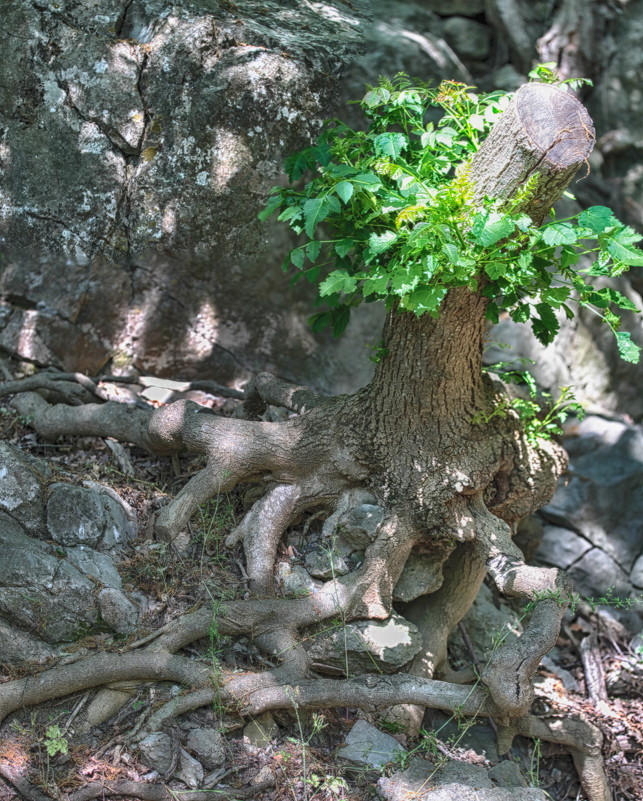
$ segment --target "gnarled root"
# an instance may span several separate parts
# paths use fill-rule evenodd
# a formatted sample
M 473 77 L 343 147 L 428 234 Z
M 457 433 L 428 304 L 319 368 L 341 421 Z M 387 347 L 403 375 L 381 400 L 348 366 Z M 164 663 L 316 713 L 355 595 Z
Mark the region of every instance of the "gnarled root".
M 409 729 L 418 731 L 426 707 L 495 717 L 504 732 L 527 733 L 570 746 L 590 801 L 607 801 L 598 735 L 585 741 L 557 722 L 542 724 L 527 714 L 533 695 L 531 681 L 541 658 L 555 643 L 569 590 L 559 571 L 527 567 L 512 540 L 508 521 L 540 504 L 553 486 L 553 476 L 562 464 L 555 450 L 536 459 L 545 479 L 526 488 L 514 478 L 537 456 L 492 440 L 487 463 L 477 455 L 485 451 L 481 440 L 471 459 L 459 452 L 453 465 L 441 460 L 433 473 L 429 465 L 435 462 L 427 445 L 405 476 L 405 454 L 371 450 L 369 427 L 353 432 L 352 422 L 367 417 L 359 397 L 326 399 L 302 387 L 295 387 L 264 373 L 251 383 L 246 396 L 246 416 L 256 418 L 267 403 L 277 403 L 301 415 L 280 424 L 223 418 L 187 400 L 154 410 L 106 402 L 75 406 L 52 406 L 32 391 L 16 398 L 14 403 L 48 439 L 64 433 L 115 437 L 129 440 L 160 455 L 187 451 L 205 455 L 206 465 L 157 516 L 156 533 L 171 540 L 182 530 L 197 506 L 242 482 L 261 482 L 265 490 L 227 539 L 228 546 L 243 541 L 251 599 L 226 602 L 217 609 L 217 628 L 223 635 L 249 635 L 279 665 L 265 674 L 212 676 L 209 664 L 176 655 L 188 644 L 208 635 L 213 612 L 206 608 L 177 620 L 141 651 L 104 654 L 0 686 L 0 720 L 17 708 L 92 687 L 103 687 L 87 710 L 88 721 L 95 725 L 115 713 L 130 696 L 133 682 L 169 680 L 181 683 L 189 692 L 154 712 L 147 722 L 148 732 L 177 715 L 218 698 L 245 715 L 276 708 L 354 706 L 371 709 L 388 707 L 387 717 L 401 716 Z M 298 640 L 299 630 L 340 615 L 344 622 L 362 618 L 384 619 L 392 613 L 394 588 L 412 548 L 421 541 L 442 565 L 443 583 L 437 591 L 409 603 L 403 614 L 420 629 L 425 646 L 404 674 L 337 680 L 311 678 L 308 656 Z M 274 568 L 278 544 L 285 530 L 306 512 L 321 510 L 329 516 L 323 532 L 328 534 L 364 488 L 374 493 L 388 511 L 359 569 L 328 582 L 311 597 L 287 600 L 275 597 Z M 528 599 L 535 604 L 523 638 L 495 649 L 481 675 L 482 685 L 474 687 L 436 679 L 452 677 L 446 647 L 448 635 L 470 608 L 487 571 L 503 595 Z

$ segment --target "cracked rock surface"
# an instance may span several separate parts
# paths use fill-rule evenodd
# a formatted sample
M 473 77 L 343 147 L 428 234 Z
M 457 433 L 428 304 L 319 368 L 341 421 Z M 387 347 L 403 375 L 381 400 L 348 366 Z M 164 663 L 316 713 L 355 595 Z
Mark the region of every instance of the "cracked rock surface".
M 266 270 L 264 234 L 256 219 L 269 189 L 278 181 L 284 156 L 311 143 L 329 112 L 341 64 L 357 47 L 363 21 L 359 4 L 337 1 L 323 4 L 241 1 L 237 3 L 145 0 L 85 3 L 74 0 L 33 2 L 18 0 L 3 11 L 0 75 L 0 218 L 5 255 L 0 263 L 0 347 L 38 363 L 95 373 L 111 361 L 112 368 L 133 365 L 154 373 L 190 376 L 210 371 L 223 381 L 241 377 L 270 361 L 277 341 L 284 362 L 305 360 L 316 347 L 312 335 L 274 307 L 278 268 Z

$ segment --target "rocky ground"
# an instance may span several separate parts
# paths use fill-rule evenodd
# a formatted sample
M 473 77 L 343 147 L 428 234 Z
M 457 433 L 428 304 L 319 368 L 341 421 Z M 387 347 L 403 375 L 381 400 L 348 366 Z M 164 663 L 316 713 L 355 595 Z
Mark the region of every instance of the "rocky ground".
M 154 712 L 182 691 L 168 683 L 127 688 L 128 701 L 110 722 L 93 728 L 86 723 L 93 693 L 80 694 L 11 716 L 3 725 L 0 752 L 0 799 L 88 799 L 106 794 L 145 799 L 255 798 L 260 799 L 454 799 L 583 799 L 569 754 L 545 743 L 517 739 L 509 754 L 498 756 L 492 721 L 455 720 L 432 710 L 420 739 L 409 739 L 393 724 L 349 708 L 316 714 L 280 712 L 245 721 L 216 705 L 183 715 L 157 732 L 152 724 Z M 241 552 L 222 545 L 249 499 L 240 494 L 220 496 L 208 504 L 173 545 L 155 540 L 148 525 L 153 512 L 201 466 L 196 458 L 162 459 L 105 439 L 63 439 L 54 444 L 41 442 L 5 400 L 0 404 L 0 616 L 2 680 L 19 677 L 61 658 L 70 662 L 99 650 L 130 651 L 176 616 L 205 604 L 212 606 L 211 635 L 189 654 L 212 664 L 214 675 L 262 668 L 264 659 L 249 639 L 228 640 L 217 632 L 217 614 L 227 600 L 243 597 L 247 590 Z M 580 603 L 568 615 L 556 647 L 541 663 L 535 712 L 553 717 L 581 711 L 605 733 L 605 760 L 617 801 L 636 801 L 643 790 L 643 640 L 636 602 L 642 586 L 640 544 L 641 429 L 626 421 L 593 417 L 571 428 L 566 441 L 572 461 L 568 476 L 549 506 L 521 526 L 520 544 L 537 562 L 567 567 L 576 583 Z M 393 673 L 411 659 L 420 647 L 416 630 L 403 616 L 405 600 L 431 588 L 419 556 L 396 588 L 398 616 L 385 622 L 343 625 L 341 620 L 307 635 L 319 674 Z M 335 574 L 352 570 L 378 523 L 378 508 L 367 499 L 339 522 L 340 537 L 329 537 L 324 520 L 306 518 L 290 531 L 281 546 L 278 576 L 286 597 L 309 595 Z M 519 636 L 524 610 L 501 601 L 486 586 L 451 641 L 452 666 L 480 666 L 502 638 Z M 144 402 L 155 404 L 178 398 L 170 383 L 139 388 Z M 194 392 L 187 394 L 223 413 L 234 415 L 237 401 Z M 111 391 L 132 394 L 134 389 L 112 387 Z

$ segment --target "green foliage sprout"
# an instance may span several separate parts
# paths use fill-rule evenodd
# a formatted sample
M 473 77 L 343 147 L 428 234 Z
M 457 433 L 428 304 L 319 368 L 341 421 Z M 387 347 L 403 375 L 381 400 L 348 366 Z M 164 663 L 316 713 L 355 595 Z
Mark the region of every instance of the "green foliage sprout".
M 68 753 L 68 743 L 59 726 L 53 725 L 47 728 L 43 742 L 49 756 L 52 757 L 59 753 L 64 755 Z
M 319 285 L 319 296 L 327 307 L 310 318 L 314 331 L 330 326 L 337 336 L 345 329 L 352 308 L 363 302 L 383 301 L 418 315 L 439 316 L 440 306 L 449 289 L 461 286 L 483 293 L 490 301 L 486 315 L 495 322 L 504 308 L 515 322 L 530 322 L 537 338 L 545 345 L 551 343 L 559 329 L 558 310 L 573 318 L 572 303 L 593 309 L 614 333 L 622 359 L 636 363 L 640 350 L 621 326 L 617 309 L 638 311 L 634 303 L 611 287 L 596 288 L 586 282 L 589 276 L 617 277 L 633 265 L 643 265 L 643 252 L 635 245 L 642 237 L 616 219 L 609 207 L 595 206 L 565 219 L 552 218 L 539 227 L 522 210 L 537 189 L 537 178 L 531 178 L 509 202 L 487 197 L 475 204 L 469 171 L 471 158 L 509 103 L 512 95 L 500 91 L 480 95 L 463 83 L 444 81 L 436 88 L 398 73 L 391 81 L 383 77 L 359 102 L 369 122 L 368 130 L 354 130 L 342 122 L 332 121 L 324 130 L 317 145 L 287 158 L 285 166 L 293 185 L 274 189 L 260 218 L 265 219 L 276 212 L 304 241 L 291 250 L 283 266 Z M 533 72 L 533 78 L 553 82 L 552 65 L 542 65 Z
M 584 418 L 585 412 L 581 404 L 576 401 L 573 388 L 568 386 L 561 387 L 557 400 L 553 399 L 551 394 L 546 392 L 539 393 L 535 378 L 527 371 L 502 368 L 507 363 L 501 363 L 487 367 L 486 371 L 495 373 L 503 382 L 522 385 L 526 388 L 529 398 L 503 396 L 488 414 L 481 410 L 472 419 L 473 424 L 485 424 L 495 417 L 505 418 L 511 413 L 515 414 L 522 423 L 527 440 L 532 444 L 537 445 L 539 439 L 551 440 L 555 436 L 563 436 L 564 432 L 562 426 L 569 417 L 574 416 L 580 421 Z

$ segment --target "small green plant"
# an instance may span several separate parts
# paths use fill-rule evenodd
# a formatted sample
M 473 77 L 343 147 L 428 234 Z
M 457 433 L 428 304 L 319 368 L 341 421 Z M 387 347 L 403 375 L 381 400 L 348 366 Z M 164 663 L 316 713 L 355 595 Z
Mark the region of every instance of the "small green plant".
M 643 265 L 643 252 L 635 246 L 642 236 L 617 220 L 609 208 L 596 205 L 578 214 L 536 225 L 524 210 L 537 192 L 537 177 L 530 178 L 509 202 L 489 197 L 474 200 L 470 162 L 488 132 L 508 106 L 511 95 L 499 91 L 481 95 L 463 83 L 444 81 L 436 88 L 400 73 L 391 80 L 383 78 L 365 94 L 360 104 L 369 121 L 368 131 L 356 131 L 336 120 L 325 129 L 317 145 L 287 158 L 285 167 L 293 183 L 310 174 L 307 183 L 274 188 L 261 219 L 275 213 L 306 241 L 291 250 L 284 264 L 319 285 L 319 295 L 327 308 L 310 318 L 314 331 L 329 326 L 337 336 L 346 327 L 352 307 L 379 299 L 415 314 L 438 317 L 443 299 L 452 287 L 466 287 L 488 298 L 487 317 L 496 323 L 503 308 L 515 322 L 530 322 L 537 339 L 548 345 L 559 330 L 558 310 L 573 318 L 572 303 L 594 310 L 615 335 L 621 358 L 636 363 L 640 350 L 631 340 L 630 334 L 619 330 L 620 318 L 613 308 L 637 311 L 635 304 L 611 287 L 596 288 L 586 282 L 586 277 L 619 275 L 634 265 Z M 555 77 L 552 65 L 543 64 L 532 73 L 532 79 L 566 85 Z M 437 123 L 425 118 L 443 114 Z M 590 267 L 581 257 L 591 257 Z
M 530 398 L 511 398 L 504 396 L 500 399 L 489 413 L 480 411 L 471 419 L 474 424 L 485 424 L 495 417 L 506 417 L 513 412 L 522 423 L 528 441 L 535 445 L 541 439 L 549 440 L 556 436 L 563 436 L 562 424 L 572 415 L 582 420 L 585 413 L 581 404 L 576 401 L 573 387 L 562 387 L 558 398 L 554 401 L 550 392 L 539 393 L 534 377 L 528 371 L 508 370 L 501 369 L 505 363 L 500 363 L 486 369 L 494 373 L 502 380 L 508 383 L 523 384 L 527 389 Z
M 52 757 L 59 753 L 64 755 L 68 753 L 68 743 L 59 726 L 53 725 L 47 728 L 43 741 L 43 743 L 49 756 Z
M 539 788 L 540 784 L 540 765 L 542 754 L 542 747 L 540 739 L 536 738 L 534 741 L 534 746 L 531 753 L 529 766 L 528 770 L 529 782 L 532 787 Z

